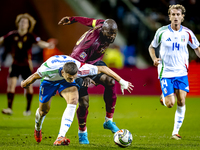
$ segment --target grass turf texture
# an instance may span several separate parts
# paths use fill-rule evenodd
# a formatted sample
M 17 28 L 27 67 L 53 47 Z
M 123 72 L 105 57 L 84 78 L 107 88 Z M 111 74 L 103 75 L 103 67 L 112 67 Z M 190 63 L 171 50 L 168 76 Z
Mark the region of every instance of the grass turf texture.
M 60 125 L 62 114 L 66 106 L 66 101 L 58 96 L 53 97 L 50 111 L 44 120 L 42 132 L 43 132 L 43 138 L 41 143 L 37 143 L 34 138 L 34 125 L 35 111 L 38 106 L 38 95 L 34 95 L 32 106 L 32 113 L 30 117 L 22 116 L 26 106 L 26 102 L 23 95 L 15 95 L 13 106 L 13 115 L 11 116 L 4 115 L 0 113 L 0 150 L 29 149 L 29 150 L 36 149 L 68 149 L 72 150 L 77 149 L 86 150 L 90 149 L 94 150 L 111 149 L 123 149 L 114 144 L 113 139 L 113 134 L 108 130 L 103 129 L 103 125 L 105 114 L 105 105 L 102 96 L 90 96 L 90 105 L 87 125 L 88 129 L 88 136 L 90 143 L 89 145 L 80 145 L 78 141 L 78 125 L 76 115 L 71 127 L 66 135 L 71 141 L 70 146 L 58 146 L 60 147 L 53 146 L 53 143 L 57 137 Z M 200 132 L 199 128 L 200 124 L 199 118 L 200 110 L 199 108 L 200 104 L 200 98 L 187 98 L 186 103 L 186 116 L 180 131 L 179 132 L 183 139 L 179 141 L 170 139 L 174 122 L 174 116 L 176 108 L 176 105 L 170 109 L 163 106 L 159 103 L 159 96 L 155 97 L 149 96 L 144 97 L 140 96 L 136 97 L 126 96 L 118 96 L 118 99 L 114 116 L 114 120 L 119 128 L 129 129 L 133 136 L 133 141 L 131 145 L 125 149 L 200 149 Z M 7 106 L 6 95 L 0 94 L 0 108 L 1 110 Z

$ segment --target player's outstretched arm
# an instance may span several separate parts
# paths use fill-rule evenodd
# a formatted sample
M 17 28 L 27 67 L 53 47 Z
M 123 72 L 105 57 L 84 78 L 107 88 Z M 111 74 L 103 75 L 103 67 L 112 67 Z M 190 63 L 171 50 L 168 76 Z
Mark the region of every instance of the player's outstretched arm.
M 48 42 L 41 40 L 37 43 L 38 46 L 42 48 L 46 48 L 53 49 L 55 46 L 55 44 L 51 42 Z
M 126 89 L 130 94 L 131 92 L 133 89 L 131 89 L 135 86 L 131 85 L 133 84 L 129 82 L 124 80 L 117 74 L 106 66 L 97 66 L 99 74 L 100 73 L 104 73 L 112 77 L 117 81 L 119 82 L 121 86 L 121 90 L 124 95 L 124 89 Z
M 28 77 L 26 80 L 22 81 L 21 82 L 21 87 L 23 88 L 27 88 L 30 84 L 34 83 L 37 79 L 41 79 L 41 78 L 36 71 L 35 73 Z

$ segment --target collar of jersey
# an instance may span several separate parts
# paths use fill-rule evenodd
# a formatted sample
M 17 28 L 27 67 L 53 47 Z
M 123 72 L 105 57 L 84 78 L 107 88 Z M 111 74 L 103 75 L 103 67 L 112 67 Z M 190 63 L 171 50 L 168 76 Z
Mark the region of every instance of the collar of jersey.
M 59 70 L 59 74 L 62 78 L 61 70 L 62 72 L 63 67 L 60 67 Z
M 168 28 L 171 32 L 175 32 L 174 31 L 171 27 L 171 23 L 170 25 L 169 23 Z M 181 24 L 180 27 L 179 32 L 181 32 L 183 27 L 182 26 Z

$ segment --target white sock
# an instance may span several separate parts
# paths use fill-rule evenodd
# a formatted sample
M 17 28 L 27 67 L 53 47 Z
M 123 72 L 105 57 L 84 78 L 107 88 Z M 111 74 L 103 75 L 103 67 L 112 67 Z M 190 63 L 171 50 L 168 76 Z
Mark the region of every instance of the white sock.
M 177 134 L 178 134 L 180 128 L 183 122 L 185 114 L 186 109 L 185 105 L 183 106 L 177 106 L 177 109 L 175 115 L 174 124 L 174 128 L 172 134 L 172 135 Z
M 67 106 L 63 114 L 61 122 L 60 130 L 58 136 L 59 137 L 65 137 L 65 135 L 71 125 L 72 124 L 76 109 L 76 105 L 72 104 L 67 104 Z
M 163 94 L 162 92 L 162 96 L 161 94 L 164 106 L 166 106 L 165 102 L 165 98 Z
M 78 129 L 78 133 L 83 133 L 87 132 L 87 127 L 86 130 L 83 131 L 79 130 Z
M 36 111 L 35 118 L 35 128 L 38 132 L 39 131 L 42 129 L 42 125 L 45 118 L 45 116 L 41 117 L 39 113 L 39 107 Z
M 105 122 L 108 122 L 110 119 L 113 123 L 113 118 L 111 118 L 105 117 Z

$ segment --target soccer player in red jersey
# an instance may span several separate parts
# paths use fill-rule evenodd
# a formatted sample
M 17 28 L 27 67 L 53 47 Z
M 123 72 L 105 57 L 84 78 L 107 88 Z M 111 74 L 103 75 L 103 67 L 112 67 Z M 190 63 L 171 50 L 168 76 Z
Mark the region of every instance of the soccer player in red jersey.
M 71 56 L 81 62 L 86 63 L 93 64 L 99 66 L 107 66 L 102 60 L 104 54 L 106 49 L 110 44 L 114 42 L 118 29 L 116 22 L 111 19 L 102 20 L 104 19 L 97 19 L 82 17 L 70 17 L 66 16 L 60 20 L 59 25 L 68 25 L 77 22 L 87 26 L 92 27 L 92 28 L 83 34 L 77 42 L 72 52 Z M 115 82 L 114 79 L 107 75 L 102 73 L 102 74 L 97 75 L 90 77 L 80 78 L 75 81 L 81 86 L 82 86 L 79 92 L 79 107 L 77 110 L 77 114 L 79 125 L 79 144 L 89 144 L 89 141 L 87 137 L 86 119 L 87 119 L 89 103 L 89 98 L 87 90 L 89 83 L 100 84 L 105 87 L 104 95 L 104 99 L 106 106 L 106 114 L 105 121 L 103 125 L 105 129 L 109 129 L 114 133 L 119 130 L 113 121 L 113 116 L 115 108 L 116 100 Z
M 31 48 L 34 43 L 39 45 L 41 48 L 54 47 L 54 45 L 41 40 L 40 37 L 35 36 L 32 32 L 34 28 L 36 22 L 34 18 L 28 14 L 26 13 L 24 14 L 19 14 L 16 18 L 15 22 L 16 24 L 17 30 L 11 31 L 7 34 L 1 37 L 0 38 L 0 45 L 4 45 L 6 53 L 10 53 L 13 59 L 13 61 L 9 71 L 8 83 L 7 90 L 8 108 L 1 111 L 3 112 L 1 113 L 10 115 L 13 113 L 12 108 L 13 100 L 14 98 L 16 85 L 19 75 L 21 75 L 23 79 L 25 79 L 31 75 L 33 70 L 33 67 L 31 57 Z M 27 107 L 23 114 L 27 116 L 31 114 L 30 108 L 33 95 L 33 88 L 31 85 L 26 91 Z

